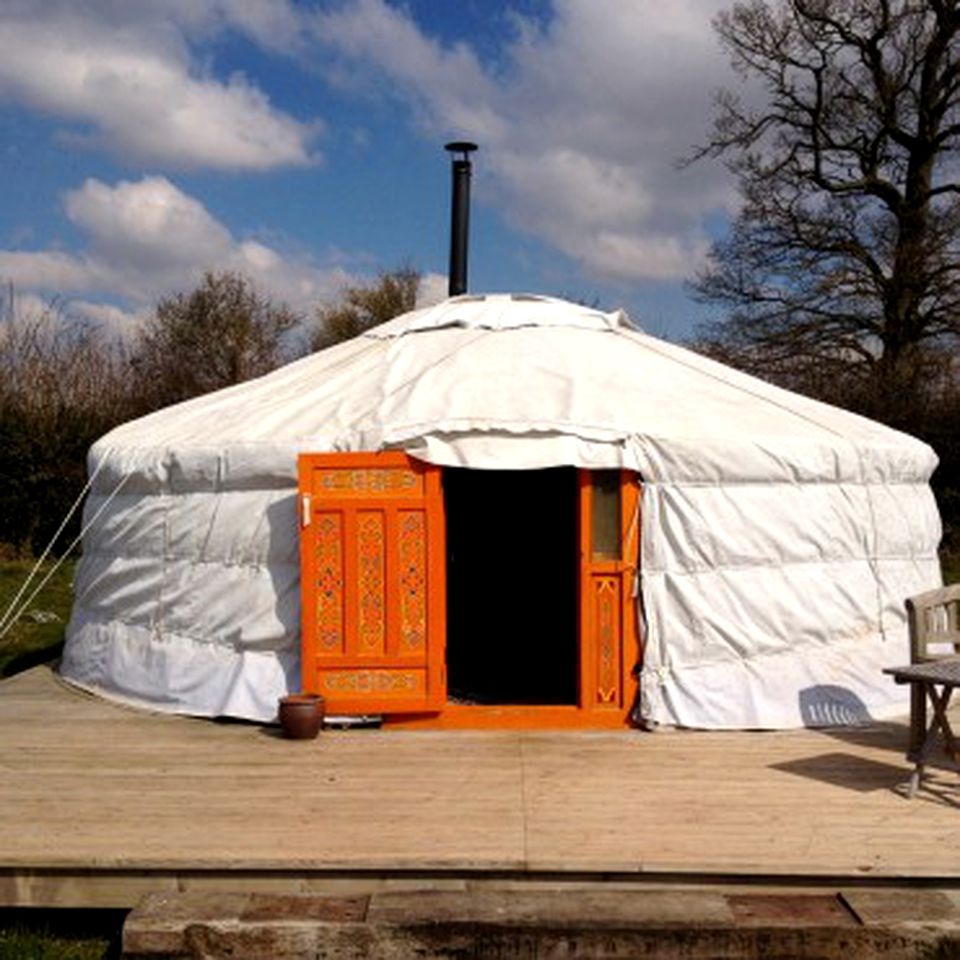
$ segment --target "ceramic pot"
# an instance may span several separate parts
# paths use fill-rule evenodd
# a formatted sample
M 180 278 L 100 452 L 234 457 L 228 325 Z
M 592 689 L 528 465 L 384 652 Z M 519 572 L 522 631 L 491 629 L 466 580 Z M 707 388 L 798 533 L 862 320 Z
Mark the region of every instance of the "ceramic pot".
M 314 739 L 322 726 L 325 710 L 324 698 L 318 694 L 300 693 L 281 697 L 279 701 L 278 716 L 284 735 L 292 739 Z

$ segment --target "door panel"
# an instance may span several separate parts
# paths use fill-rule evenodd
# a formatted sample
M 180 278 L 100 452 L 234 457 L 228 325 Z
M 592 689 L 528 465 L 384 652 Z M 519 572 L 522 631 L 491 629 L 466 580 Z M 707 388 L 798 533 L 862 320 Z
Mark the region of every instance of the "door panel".
M 324 694 L 330 713 L 422 712 L 441 709 L 446 699 L 444 660 L 445 623 L 444 552 L 444 522 L 439 469 L 395 452 L 375 454 L 303 454 L 298 461 L 301 514 L 302 689 Z
M 616 712 L 626 716 L 633 704 L 636 693 L 635 666 L 639 658 L 638 616 L 636 586 L 639 533 L 639 490 L 636 475 L 628 471 L 596 471 L 580 470 L 579 474 L 580 496 L 580 705 L 585 711 Z

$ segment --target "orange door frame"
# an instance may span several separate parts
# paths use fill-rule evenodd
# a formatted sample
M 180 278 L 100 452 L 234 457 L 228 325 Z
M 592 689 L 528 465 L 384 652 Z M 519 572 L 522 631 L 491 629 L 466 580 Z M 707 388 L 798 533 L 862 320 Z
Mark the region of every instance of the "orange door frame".
M 344 454 L 307 454 L 300 457 L 303 688 L 325 694 L 330 713 L 383 713 L 385 725 L 400 727 L 457 728 L 619 728 L 627 726 L 636 694 L 635 668 L 641 651 L 637 597 L 641 490 L 635 473 L 619 471 L 619 553 L 614 556 L 595 552 L 593 522 L 594 473 L 578 470 L 579 587 L 578 704 L 566 706 L 464 705 L 446 701 L 445 638 L 445 530 L 440 470 L 396 452 Z M 409 647 L 402 646 L 400 619 L 422 609 L 423 621 L 412 633 L 421 638 Z M 399 519 L 404 516 L 421 518 L 413 523 L 415 545 L 400 546 Z M 405 615 L 399 607 L 405 600 L 410 601 Z

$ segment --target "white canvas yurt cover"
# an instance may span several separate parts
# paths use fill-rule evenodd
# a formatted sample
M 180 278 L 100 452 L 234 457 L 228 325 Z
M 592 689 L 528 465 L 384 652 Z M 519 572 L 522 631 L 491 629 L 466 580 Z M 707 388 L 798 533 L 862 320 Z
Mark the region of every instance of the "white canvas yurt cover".
M 118 427 L 93 445 L 88 462 L 94 479 L 62 669 L 64 678 L 105 696 L 166 711 L 272 720 L 279 695 L 299 688 L 299 584 L 296 459 L 299 452 L 401 450 L 431 464 L 502 470 L 566 466 L 636 470 L 642 481 L 639 605 L 644 639 L 639 712 L 649 722 L 700 727 L 789 727 L 817 721 L 808 704 L 836 702 L 821 722 L 843 719 L 844 703 L 874 718 L 905 708 L 905 693 L 880 672 L 908 658 L 903 598 L 939 585 L 939 517 L 928 482 L 937 458 L 926 444 L 869 420 L 770 385 L 634 329 L 622 312 L 608 313 L 545 297 L 464 296 L 414 312 L 250 382 L 188 401 Z

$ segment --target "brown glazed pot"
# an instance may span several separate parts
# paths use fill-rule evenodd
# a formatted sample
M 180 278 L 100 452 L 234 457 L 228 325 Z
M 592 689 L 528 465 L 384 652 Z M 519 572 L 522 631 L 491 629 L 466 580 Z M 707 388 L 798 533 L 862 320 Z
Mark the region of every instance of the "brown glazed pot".
M 299 693 L 281 697 L 279 701 L 278 716 L 284 735 L 292 739 L 314 739 L 322 726 L 325 713 L 325 703 L 321 694 Z

